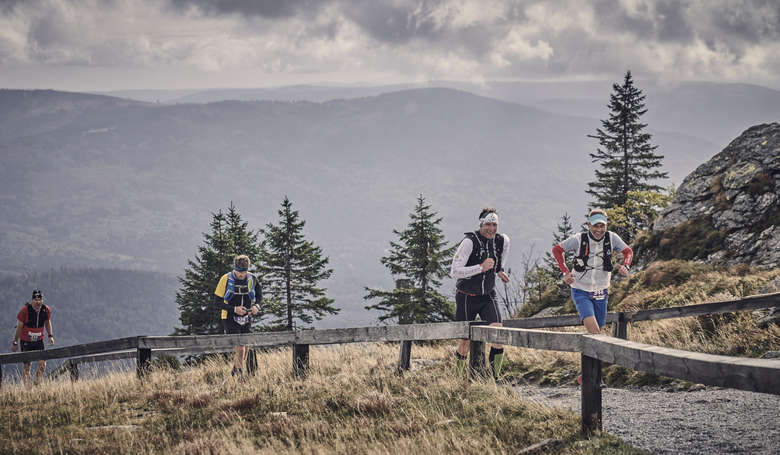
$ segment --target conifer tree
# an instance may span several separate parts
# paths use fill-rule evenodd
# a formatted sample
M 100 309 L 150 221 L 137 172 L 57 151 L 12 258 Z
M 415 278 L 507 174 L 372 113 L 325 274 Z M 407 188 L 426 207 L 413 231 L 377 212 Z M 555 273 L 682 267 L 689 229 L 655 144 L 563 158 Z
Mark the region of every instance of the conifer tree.
M 292 210 L 292 203 L 286 195 L 278 212 L 280 218 L 278 226 L 270 223 L 262 230 L 261 259 L 256 266 L 263 278 L 265 296 L 269 310 L 277 319 L 273 321 L 277 328 L 295 329 L 297 321 L 308 324 L 321 319 L 327 314 L 337 314 L 340 310 L 332 306 L 334 300 L 326 297 L 324 288 L 317 287 L 317 283 L 330 277 L 333 270 L 327 267 L 329 260 L 323 253 L 321 249 L 305 239 L 303 232 L 305 221 L 300 219 L 298 210 Z
M 181 287 L 176 294 L 176 302 L 179 308 L 181 328 L 175 329 L 174 335 L 205 334 L 223 333 L 218 309 L 212 304 L 214 291 L 221 276 L 232 269 L 234 257 L 239 254 L 247 254 L 254 262 L 259 254 L 258 235 L 250 230 L 247 223 L 243 221 L 236 207 L 231 202 L 226 213 L 220 210 L 212 215 L 209 233 L 204 233 L 204 240 L 193 260 L 189 260 L 183 277 L 178 277 Z
M 442 278 L 449 275 L 449 266 L 457 246 L 447 248 L 443 233 L 439 227 L 441 221 L 425 202 L 424 196 L 419 194 L 414 212 L 410 214 L 411 221 L 404 231 L 392 230 L 399 240 L 390 242 L 390 253 L 381 259 L 381 263 L 388 268 L 392 276 L 402 285 L 391 291 L 366 288 L 365 300 L 378 299 L 378 303 L 365 306 L 367 310 L 379 310 L 386 313 L 378 317 L 382 321 L 396 317 L 400 323 L 419 323 L 451 321 L 454 317 L 454 303 L 438 292 Z
M 570 217 L 566 211 L 557 226 L 556 232 L 553 233 L 553 240 L 551 245 L 554 246 L 562 242 L 572 236 L 574 232 Z M 553 278 L 557 281 L 562 281 L 563 275 L 560 271 L 557 262 L 550 251 L 546 251 L 544 261 Z M 564 284 L 563 283 L 564 289 L 568 290 L 568 285 Z
M 593 205 L 600 208 L 607 208 L 624 205 L 628 198 L 628 191 L 659 191 L 663 188 L 650 182 L 657 179 L 666 178 L 668 174 L 659 170 L 663 156 L 655 153 L 657 146 L 650 144 L 651 135 L 643 131 L 647 125 L 640 122 L 640 117 L 647 112 L 644 101 L 645 97 L 640 89 L 635 87 L 630 71 L 627 71 L 622 85 L 614 84 L 608 107 L 610 111 L 608 120 L 601 120 L 602 127 L 596 130 L 596 134 L 587 136 L 599 140 L 599 146 L 595 154 L 589 154 L 593 162 L 599 164 L 600 168 L 595 171 L 596 180 L 588 183 L 589 188 L 586 192 L 595 198 Z

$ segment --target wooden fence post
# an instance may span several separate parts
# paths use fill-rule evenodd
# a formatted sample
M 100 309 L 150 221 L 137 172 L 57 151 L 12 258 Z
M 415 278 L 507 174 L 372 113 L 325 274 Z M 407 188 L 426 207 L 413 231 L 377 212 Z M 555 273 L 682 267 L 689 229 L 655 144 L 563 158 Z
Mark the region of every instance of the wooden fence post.
M 410 369 L 410 365 L 412 342 L 411 340 L 405 340 L 401 342 L 400 349 L 399 359 L 397 368 L 397 372 L 400 374 Z M 396 290 L 400 289 L 411 288 L 413 285 L 412 281 L 407 279 L 396 280 Z M 400 297 L 401 304 L 409 304 L 409 295 L 405 295 Z M 399 324 L 407 324 L 408 322 L 407 318 L 403 315 L 399 315 Z
M 597 430 L 601 432 L 602 426 L 602 402 L 601 379 L 601 361 L 597 359 L 581 354 L 582 383 L 581 388 L 581 409 L 582 431 L 585 435 Z
M 397 369 L 399 374 L 410 369 L 410 362 L 411 356 L 412 340 L 406 340 L 401 342 L 400 357 L 399 355 L 398 367 Z
M 74 382 L 78 381 L 79 377 L 79 371 L 78 362 L 73 360 L 74 359 L 69 359 L 67 362 L 67 368 L 70 374 L 70 378 L 72 382 Z
M 293 373 L 296 378 L 305 378 L 309 365 L 309 344 L 292 344 L 293 364 Z
M 469 362 L 470 378 L 473 379 L 486 377 L 488 373 L 486 369 L 485 354 L 485 343 L 481 341 L 476 341 L 471 338 L 471 331 L 470 329 L 469 358 Z M 481 321 L 470 322 L 470 327 L 475 326 L 481 326 L 488 325 L 487 322 Z
M 137 350 L 137 375 L 139 379 L 143 379 L 143 378 L 149 371 L 151 363 L 151 349 L 147 348 L 142 348 L 138 347 Z
M 246 365 L 247 373 L 252 376 L 256 375 L 258 367 L 257 362 L 256 350 L 254 348 L 250 348 L 247 356 Z
M 618 312 L 617 315 L 618 320 L 612 323 L 612 336 L 618 338 L 626 340 L 627 338 L 627 320 L 626 316 L 624 312 Z

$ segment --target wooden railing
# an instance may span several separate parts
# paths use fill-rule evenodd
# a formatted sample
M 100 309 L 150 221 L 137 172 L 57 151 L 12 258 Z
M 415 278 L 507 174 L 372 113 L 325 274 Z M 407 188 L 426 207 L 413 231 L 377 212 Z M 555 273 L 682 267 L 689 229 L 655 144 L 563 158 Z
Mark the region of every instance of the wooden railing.
M 485 342 L 538 349 L 581 353 L 583 375 L 582 394 L 582 428 L 586 433 L 601 428 L 601 361 L 617 364 L 633 369 L 705 384 L 780 395 L 780 360 L 750 359 L 702 354 L 626 341 L 626 325 L 632 322 L 750 310 L 780 306 L 780 293 L 748 297 L 735 301 L 631 312 L 608 313 L 607 322 L 613 323 L 613 333 L 620 337 L 534 330 L 543 327 L 580 326 L 582 321 L 575 315 L 539 318 L 512 319 L 504 321 L 504 327 L 490 327 L 478 322 L 460 322 L 260 333 L 232 335 L 184 336 L 138 336 L 32 352 L 0 354 L 0 364 L 64 358 L 70 359 L 58 372 L 70 371 L 72 379 L 78 379 L 78 363 L 131 358 L 135 356 L 138 377 L 143 378 L 149 367 L 152 355 L 188 355 L 229 351 L 236 346 L 266 347 L 292 345 L 292 368 L 295 376 L 305 376 L 309 363 L 309 345 L 361 342 L 403 342 L 399 363 L 401 372 L 409 367 L 411 341 L 426 340 L 471 339 L 470 374 L 473 378 L 486 373 L 484 353 Z

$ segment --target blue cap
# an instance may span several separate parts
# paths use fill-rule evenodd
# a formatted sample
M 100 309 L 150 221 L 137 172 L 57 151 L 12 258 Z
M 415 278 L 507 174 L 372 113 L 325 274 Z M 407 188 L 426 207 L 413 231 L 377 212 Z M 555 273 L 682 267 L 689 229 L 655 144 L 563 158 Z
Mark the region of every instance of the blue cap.
M 234 267 L 234 271 L 240 272 L 244 272 L 248 271 L 248 267 L 236 267 L 238 266 Z
M 598 213 L 595 214 L 588 218 L 588 220 L 591 225 L 594 225 L 598 223 L 602 223 L 607 224 L 607 218 L 604 214 Z

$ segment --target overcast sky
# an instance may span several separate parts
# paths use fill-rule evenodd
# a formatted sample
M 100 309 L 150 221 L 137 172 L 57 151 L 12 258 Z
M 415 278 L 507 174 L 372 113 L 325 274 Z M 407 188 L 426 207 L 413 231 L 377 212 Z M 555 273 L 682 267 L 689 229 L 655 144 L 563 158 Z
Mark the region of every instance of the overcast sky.
M 0 88 L 49 88 L 66 90 L 181 89 L 221 87 L 257 87 L 315 83 L 376 84 L 438 80 L 484 81 L 497 80 L 569 80 L 596 79 L 618 80 L 628 68 L 640 79 L 725 81 L 754 83 L 780 89 L 780 1 L 774 0 L 592 0 L 367 0 L 361 1 L 331 0 L 0 0 Z

